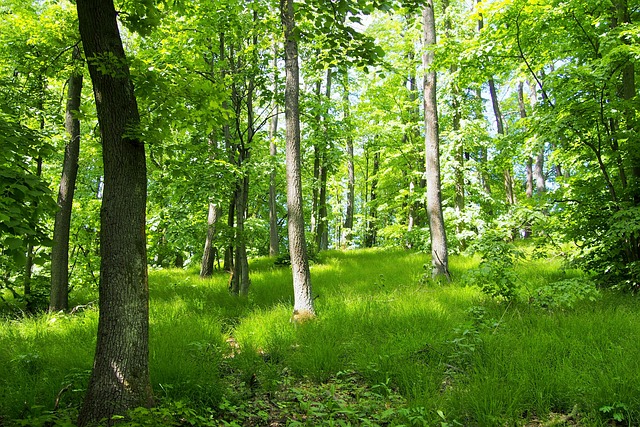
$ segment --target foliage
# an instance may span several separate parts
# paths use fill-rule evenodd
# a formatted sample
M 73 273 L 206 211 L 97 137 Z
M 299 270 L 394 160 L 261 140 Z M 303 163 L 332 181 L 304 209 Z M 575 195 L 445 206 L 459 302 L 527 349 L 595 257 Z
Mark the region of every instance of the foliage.
M 509 301 L 516 297 L 519 284 L 519 278 L 515 268 L 515 264 L 525 258 L 524 254 L 511 242 L 506 241 L 504 237 L 497 234 L 489 232 L 476 242 L 474 246 L 478 252 L 482 254 L 482 259 L 479 265 L 476 269 L 472 269 L 464 279 L 469 284 L 479 286 L 484 293 L 494 298 L 503 299 Z
M 544 308 L 573 308 L 577 302 L 585 300 L 596 301 L 600 294 L 592 281 L 586 278 L 573 278 L 551 283 L 542 287 L 538 288 L 537 293 L 532 299 L 535 304 Z

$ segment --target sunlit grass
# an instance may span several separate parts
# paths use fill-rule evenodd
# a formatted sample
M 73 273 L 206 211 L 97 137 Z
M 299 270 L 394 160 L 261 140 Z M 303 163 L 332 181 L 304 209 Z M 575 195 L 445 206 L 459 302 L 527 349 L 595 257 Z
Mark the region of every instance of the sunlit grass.
M 326 251 L 311 268 L 317 320 L 299 325 L 291 323 L 292 295 L 290 268 L 274 266 L 272 259 L 262 258 L 251 261 L 251 288 L 249 298 L 235 298 L 227 292 L 229 273 L 217 272 L 209 279 L 200 279 L 194 270 L 150 270 L 150 362 L 152 385 L 160 401 L 183 401 L 195 408 L 213 408 L 238 394 L 237 384 L 253 384 L 254 392 L 276 393 L 285 376 L 319 383 L 330 381 L 345 372 L 354 372 L 373 387 L 398 393 L 409 407 L 420 408 L 421 417 L 432 426 L 442 421 L 441 414 L 464 425 L 509 425 L 552 418 L 554 414 L 573 414 L 577 425 L 607 425 L 612 418 L 599 408 L 616 405 L 626 408 L 624 423 L 637 424 L 640 413 L 640 327 L 638 320 L 640 305 L 635 297 L 604 292 L 598 301 L 581 301 L 572 308 L 542 309 L 531 303 L 541 285 L 581 275 L 578 271 L 564 270 L 559 259 L 529 259 L 514 267 L 518 276 L 520 298 L 510 303 L 492 300 L 463 278 L 468 270 L 477 266 L 480 258 L 451 257 L 452 283 L 435 282 L 429 278 L 430 260 L 426 255 L 402 250 Z M 60 408 L 79 405 L 93 359 L 98 310 L 91 306 L 73 315 L 54 314 L 0 322 L 0 424 L 52 409 L 58 396 Z M 83 302 L 95 300 L 95 294 L 86 294 Z

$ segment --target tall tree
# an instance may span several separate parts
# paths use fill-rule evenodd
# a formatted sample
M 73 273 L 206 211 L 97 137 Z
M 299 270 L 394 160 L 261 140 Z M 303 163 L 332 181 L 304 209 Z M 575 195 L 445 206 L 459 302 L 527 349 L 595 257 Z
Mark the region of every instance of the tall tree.
M 348 247 L 352 239 L 352 230 L 354 226 L 355 183 L 354 150 L 352 131 L 349 92 L 349 83 L 348 70 L 345 68 L 343 79 L 343 99 L 344 119 L 347 133 L 346 140 L 347 168 L 347 194 L 345 216 L 343 227 L 343 234 L 344 244 Z
M 276 138 L 278 126 L 278 118 L 279 110 L 277 102 L 274 102 L 274 111 L 270 121 L 269 133 L 270 155 L 272 162 L 272 168 L 269 179 L 269 243 L 269 256 L 277 256 L 279 252 L 279 241 L 277 217 L 276 179 L 276 174 L 275 161 L 277 154 Z M 273 61 L 274 79 L 274 95 L 277 95 L 278 87 L 278 68 L 277 64 L 278 56 L 278 52 L 277 44 L 274 43 L 274 56 Z
M 78 0 L 77 7 L 80 33 L 93 86 L 102 143 L 104 171 L 104 188 L 101 212 L 101 262 L 99 296 L 100 308 L 96 350 L 93 368 L 83 405 L 79 414 L 78 425 L 85 426 L 141 406 L 150 407 L 153 403 L 148 366 L 148 331 L 149 327 L 145 213 L 147 192 L 145 149 L 139 130 L 140 118 L 128 65 L 118 27 L 116 11 L 112 0 Z
M 434 60 L 434 48 L 436 44 L 436 30 L 433 0 L 428 0 L 423 8 L 423 27 L 425 51 L 423 55 L 424 77 L 424 103 L 425 125 L 425 158 L 427 189 L 427 209 L 429 217 L 432 259 L 432 276 L 435 278 L 443 276 L 450 279 L 448 267 L 448 255 L 445 226 L 442 209 L 439 149 L 439 131 L 436 92 L 436 71 L 433 66 Z
M 293 0 L 280 0 L 281 21 L 284 29 L 285 45 L 285 68 L 286 72 L 285 91 L 286 149 L 287 195 L 288 221 L 288 238 L 293 278 L 294 298 L 294 320 L 302 320 L 315 316 L 312 294 L 311 280 L 305 236 L 302 193 L 300 149 L 299 79 L 298 49 L 299 31 L 296 25 Z
M 76 44 L 73 50 L 73 68 L 72 73 L 67 82 L 68 87 L 65 118 L 65 129 L 68 134 L 69 140 L 65 147 L 62 174 L 60 182 L 57 202 L 59 207 L 55 217 L 52 252 L 51 257 L 51 287 L 49 311 L 68 310 L 68 278 L 69 238 L 73 199 L 77 176 L 80 145 L 80 123 L 78 115 L 80 109 L 83 75 L 80 66 L 82 62 L 79 48 Z

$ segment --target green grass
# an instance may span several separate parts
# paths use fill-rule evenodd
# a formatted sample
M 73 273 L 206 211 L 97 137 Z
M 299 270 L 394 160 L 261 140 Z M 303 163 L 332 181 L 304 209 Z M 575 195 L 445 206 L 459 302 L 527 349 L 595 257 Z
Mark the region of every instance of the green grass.
M 273 260 L 265 257 L 251 262 L 251 289 L 249 298 L 234 298 L 227 293 L 228 274 L 218 272 L 210 279 L 199 279 L 195 271 L 166 270 L 150 271 L 151 312 L 150 353 L 151 378 L 160 409 L 134 414 L 149 425 L 224 425 L 223 419 L 241 425 L 262 425 L 289 420 L 290 425 L 472 425 L 638 425 L 640 418 L 640 304 L 635 296 L 603 292 L 596 301 L 582 300 L 569 305 L 543 308 L 535 303 L 538 290 L 552 282 L 567 279 L 588 280 L 575 271 L 564 271 L 558 259 L 529 260 L 515 267 L 519 284 L 518 299 L 511 302 L 493 300 L 462 279 L 468 270 L 478 265 L 478 258 L 451 257 L 452 284 L 435 283 L 425 276 L 428 259 L 422 254 L 397 250 L 361 250 L 345 252 L 325 251 L 311 268 L 318 319 L 299 325 L 290 323 L 292 300 L 290 269 L 273 266 Z M 24 319 L 0 321 L 0 426 L 21 418 L 34 425 L 56 417 L 49 414 L 58 398 L 60 411 L 72 415 L 81 400 L 91 364 L 97 323 L 97 309 L 90 307 L 74 315 L 43 315 Z

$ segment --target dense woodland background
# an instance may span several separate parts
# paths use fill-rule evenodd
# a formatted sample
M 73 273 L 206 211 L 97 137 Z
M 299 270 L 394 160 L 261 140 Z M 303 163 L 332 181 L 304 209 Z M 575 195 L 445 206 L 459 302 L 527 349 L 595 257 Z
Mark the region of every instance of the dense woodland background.
M 564 292 L 582 297 L 591 295 L 593 283 L 632 298 L 640 284 L 640 120 L 636 68 L 640 55 L 640 4 L 633 0 L 536 0 L 404 2 L 339 0 L 290 3 L 295 9 L 295 27 L 286 28 L 285 4 L 268 1 L 122 1 L 115 4 L 125 55 L 88 56 L 80 38 L 77 6 L 70 2 L 4 0 L 0 6 L 0 292 L 6 318 L 71 309 L 100 287 L 101 251 L 100 212 L 105 190 L 103 155 L 105 124 L 99 125 L 90 72 L 119 78 L 124 65 L 135 90 L 140 123 L 123 129 L 123 139 L 143 142 L 146 150 L 146 256 L 151 269 L 184 268 L 208 277 L 224 272 L 231 295 L 252 295 L 250 259 L 268 255 L 276 265 L 289 265 L 289 251 L 285 136 L 285 41 L 296 40 L 299 49 L 302 206 L 309 259 L 320 263 L 323 251 L 378 247 L 407 249 L 432 255 L 434 280 L 461 279 L 446 266 L 438 273 L 428 199 L 430 171 L 441 177 L 441 201 L 446 237 L 445 255 L 476 256 L 480 265 L 466 280 L 503 305 L 522 297 L 518 275 L 510 268 L 526 256 L 562 258 L 564 268 L 582 272 L 563 281 Z M 423 88 L 437 86 L 436 119 L 429 121 L 429 97 Z M 438 162 L 429 162 L 429 130 L 436 129 Z M 434 13 L 436 40 L 429 39 L 427 9 Z

